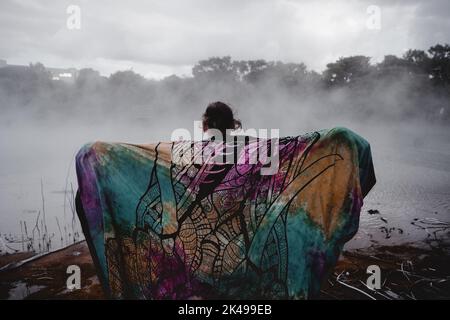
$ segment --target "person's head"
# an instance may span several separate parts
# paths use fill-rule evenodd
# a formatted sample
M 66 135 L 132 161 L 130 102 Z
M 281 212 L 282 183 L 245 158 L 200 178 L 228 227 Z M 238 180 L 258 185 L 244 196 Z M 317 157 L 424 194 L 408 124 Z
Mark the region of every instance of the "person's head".
M 241 123 L 240 120 L 235 119 L 233 113 L 232 109 L 226 104 L 220 101 L 216 101 L 209 104 L 206 109 L 205 113 L 203 115 L 203 130 L 214 129 L 220 130 L 222 134 L 225 138 L 227 128 L 228 129 L 237 129 L 241 127 Z

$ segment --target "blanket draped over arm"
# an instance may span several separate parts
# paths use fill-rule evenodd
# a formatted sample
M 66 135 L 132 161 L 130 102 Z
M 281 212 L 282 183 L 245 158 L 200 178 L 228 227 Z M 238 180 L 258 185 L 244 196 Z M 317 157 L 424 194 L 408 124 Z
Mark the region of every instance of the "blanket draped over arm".
M 273 175 L 261 174 L 263 163 L 198 163 L 191 161 L 193 153 L 186 146 L 203 151 L 209 142 L 180 142 L 139 145 L 97 142 L 85 145 L 77 154 L 76 165 L 79 188 L 77 195 L 77 211 L 104 290 L 112 298 L 154 299 L 221 298 L 244 299 L 248 298 L 297 299 L 314 297 L 320 290 L 321 284 L 333 269 L 344 245 L 358 230 L 360 213 L 364 197 L 376 183 L 369 142 L 346 128 L 333 128 L 294 137 L 280 138 L 278 144 L 279 166 Z M 248 157 L 258 149 L 258 139 L 252 139 L 237 154 L 237 158 Z

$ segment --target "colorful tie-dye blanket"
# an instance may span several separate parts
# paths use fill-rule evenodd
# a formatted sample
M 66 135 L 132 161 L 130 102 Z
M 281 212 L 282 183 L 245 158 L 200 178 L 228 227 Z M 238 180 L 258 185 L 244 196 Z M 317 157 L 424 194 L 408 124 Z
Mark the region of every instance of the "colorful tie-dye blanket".
M 250 164 L 235 159 L 247 159 L 259 147 L 271 141 L 260 139 L 247 139 L 232 163 L 228 162 L 220 163 L 192 161 L 198 151 L 203 151 L 214 141 L 161 143 L 148 145 L 98 142 L 86 145 L 77 153 L 76 164 L 79 187 L 77 195 L 77 211 L 102 284 L 107 295 L 113 298 L 156 299 L 222 298 L 241 299 L 293 299 L 310 298 L 315 296 L 333 268 L 345 243 L 357 232 L 363 199 L 375 183 L 375 178 L 369 142 L 346 128 L 335 128 L 293 137 L 285 137 L 278 140 L 278 166 L 275 174 L 267 175 L 260 174 L 265 165 L 260 160 Z M 215 141 L 215 149 L 220 142 Z

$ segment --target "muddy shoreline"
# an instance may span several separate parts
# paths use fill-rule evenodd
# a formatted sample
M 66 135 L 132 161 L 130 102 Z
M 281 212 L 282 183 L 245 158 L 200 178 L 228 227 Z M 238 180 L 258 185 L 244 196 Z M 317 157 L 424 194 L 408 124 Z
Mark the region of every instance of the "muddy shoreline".
M 35 259 L 21 266 L 7 270 L 0 271 L 0 299 L 105 299 L 96 274 L 95 268 L 85 240 L 84 241 Z M 67 290 L 66 281 L 69 275 L 66 273 L 68 265 L 78 265 L 81 270 L 81 289 L 72 291 Z M 6 257 L 11 261 L 11 257 L 18 254 L 0 256 L 0 266 Z
M 446 299 L 450 299 L 450 247 L 445 246 L 425 248 L 420 248 L 413 245 L 403 245 L 399 246 L 374 246 L 363 249 L 347 250 L 343 252 L 334 270 L 323 286 L 320 295 L 315 299 Z M 0 299 L 105 299 L 86 242 L 81 242 L 58 251 L 32 260 L 19 267 L 13 267 L 6 270 L 0 271 Z M 73 264 L 80 266 L 81 272 L 81 289 L 72 291 L 66 289 L 67 267 Z M 382 288 L 374 291 L 366 287 L 367 269 L 369 265 L 378 265 L 381 270 Z M 0 267 L 29 258 L 30 254 L 19 253 L 0 256 Z

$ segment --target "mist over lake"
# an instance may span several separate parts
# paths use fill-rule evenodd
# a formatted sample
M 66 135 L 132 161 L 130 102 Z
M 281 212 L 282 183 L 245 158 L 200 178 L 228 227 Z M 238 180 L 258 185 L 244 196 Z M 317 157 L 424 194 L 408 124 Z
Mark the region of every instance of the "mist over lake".
M 29 234 L 36 222 L 37 216 L 45 210 L 45 221 L 52 239 L 52 250 L 67 245 L 73 240 L 73 232 L 78 232 L 82 238 L 80 227 L 70 202 L 77 187 L 74 164 L 75 153 L 86 143 L 94 141 L 108 141 L 142 143 L 170 140 L 171 132 L 179 127 L 194 131 L 194 122 L 199 120 L 208 102 L 220 100 L 230 103 L 245 128 L 280 129 L 280 136 L 294 135 L 337 126 L 348 127 L 364 137 L 371 143 L 377 181 L 376 186 L 364 200 L 359 233 L 347 246 L 351 247 L 416 242 L 430 237 L 428 231 L 411 223 L 418 220 L 434 221 L 450 221 L 450 157 L 449 100 L 443 84 L 435 84 L 424 62 L 421 70 L 406 58 L 388 58 L 380 64 L 372 64 L 361 56 L 338 61 L 322 74 L 310 70 L 303 64 L 259 61 L 235 61 L 227 57 L 202 60 L 193 67 L 193 77 L 181 77 L 173 76 L 158 80 L 147 79 L 132 71 L 122 71 L 105 78 L 92 69 L 82 69 L 73 81 L 55 81 L 46 67 L 39 64 L 18 68 L 6 67 L 0 70 L 0 94 L 3 115 L 0 121 L 0 202 L 1 234 L 19 238 L 24 231 L 22 222 L 26 222 Z M 344 66 L 353 63 L 359 71 L 348 74 Z M 41 179 L 43 184 L 44 210 L 41 192 Z M 20 250 L 20 243 L 10 245 Z

